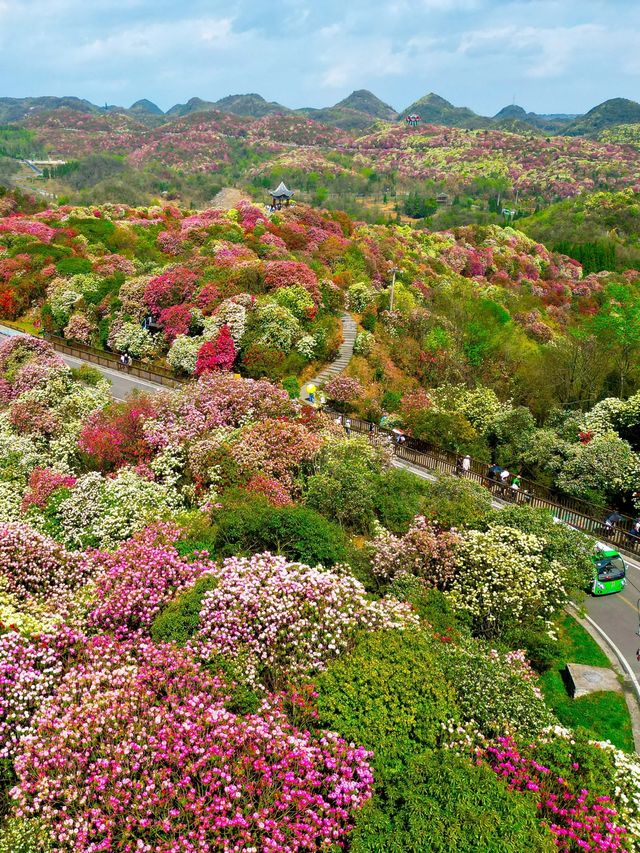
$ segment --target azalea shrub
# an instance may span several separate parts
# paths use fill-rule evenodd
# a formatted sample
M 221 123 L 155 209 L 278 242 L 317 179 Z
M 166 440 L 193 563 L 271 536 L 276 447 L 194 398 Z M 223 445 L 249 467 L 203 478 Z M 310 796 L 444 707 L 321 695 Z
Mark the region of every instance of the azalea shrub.
M 222 686 L 172 647 L 143 647 L 139 657 L 128 647 L 104 641 L 94 643 L 87 653 L 87 665 L 67 673 L 54 698 L 36 719 L 33 732 L 16 759 L 17 782 L 13 794 L 22 815 L 40 819 L 59 848 L 90 851 L 96 844 L 162 850 L 206 850 L 211 837 L 225 837 L 228 849 L 240 850 L 251 844 L 295 850 L 309 849 L 319 837 L 325 845 L 337 843 L 352 826 L 354 813 L 371 795 L 372 776 L 367 753 L 329 732 L 320 737 L 296 730 L 276 706 L 265 704 L 260 713 L 241 718 L 225 710 Z M 124 781 L 133 776 L 142 782 L 132 790 Z
M 476 632 L 485 636 L 497 636 L 514 624 L 527 625 L 542 628 L 568 599 L 562 565 L 555 559 L 547 560 L 544 555 L 544 542 L 539 537 L 503 525 L 492 525 L 486 532 L 468 531 L 461 539 L 457 549 L 457 569 L 449 594 L 454 608 L 470 617 Z
M 332 658 L 340 656 L 352 644 L 360 631 L 409 626 L 417 621 L 408 606 L 395 600 L 369 602 L 360 583 L 350 575 L 287 562 L 286 558 L 265 554 L 249 558 L 227 558 L 219 570 L 216 587 L 204 595 L 200 612 L 200 627 L 189 643 L 198 657 L 207 660 L 219 655 L 242 661 L 243 676 L 250 682 L 276 686 L 284 680 L 323 669 Z

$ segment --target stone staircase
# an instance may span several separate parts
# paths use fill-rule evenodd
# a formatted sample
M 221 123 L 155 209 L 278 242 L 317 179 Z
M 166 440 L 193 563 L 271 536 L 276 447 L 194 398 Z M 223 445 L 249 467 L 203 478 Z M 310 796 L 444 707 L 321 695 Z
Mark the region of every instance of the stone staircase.
M 345 370 L 349 363 L 353 355 L 353 349 L 357 333 L 356 323 L 350 315 L 345 312 L 341 318 L 343 337 L 343 341 L 339 349 L 338 358 L 323 368 L 318 375 L 304 385 L 301 390 L 301 396 L 304 400 L 308 395 L 308 385 L 314 385 L 318 388 L 331 379 Z

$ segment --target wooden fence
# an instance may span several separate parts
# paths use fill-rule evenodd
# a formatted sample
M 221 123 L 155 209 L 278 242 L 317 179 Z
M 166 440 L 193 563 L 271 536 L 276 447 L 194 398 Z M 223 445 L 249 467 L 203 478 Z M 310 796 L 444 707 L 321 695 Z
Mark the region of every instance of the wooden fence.
M 119 363 L 119 358 L 116 354 L 100 350 L 80 344 L 70 344 L 64 339 L 48 333 L 42 336 L 59 352 L 99 366 L 106 367 L 139 378 L 173 388 L 180 387 L 190 380 L 175 375 L 171 371 L 158 366 L 143 365 L 140 361 L 134 360 L 131 366 L 126 368 Z
M 635 555 L 640 554 L 640 538 L 631 532 L 632 518 L 621 514 L 622 520 L 611 529 L 605 527 L 604 520 L 613 510 L 566 497 L 552 495 L 549 489 L 531 481 L 521 478 L 521 486 L 518 491 L 487 476 L 488 464 L 472 460 L 470 470 L 461 475 L 486 487 L 494 498 L 506 504 L 523 505 L 552 510 L 556 517 L 578 529 L 611 544 L 620 550 Z M 403 441 L 398 441 L 399 434 L 366 421 L 350 417 L 350 430 L 371 436 L 385 436 L 393 445 L 395 457 L 426 471 L 440 472 L 455 475 L 457 458 L 455 454 L 405 435 Z M 342 415 L 342 424 L 346 422 L 346 416 Z

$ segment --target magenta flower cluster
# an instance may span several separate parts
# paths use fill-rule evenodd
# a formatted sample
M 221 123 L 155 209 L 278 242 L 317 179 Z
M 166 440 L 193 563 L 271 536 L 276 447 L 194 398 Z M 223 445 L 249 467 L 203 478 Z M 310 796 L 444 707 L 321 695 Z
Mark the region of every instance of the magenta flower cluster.
M 258 850 L 276 853 L 327 849 L 339 844 L 352 825 L 354 813 L 371 795 L 373 781 L 367 753 L 329 732 L 317 736 L 295 729 L 276 705 L 265 703 L 258 713 L 240 717 L 226 709 L 222 685 L 173 647 L 143 646 L 136 649 L 106 638 L 97 638 L 88 646 L 85 661 L 66 675 L 53 698 L 44 705 L 34 723 L 34 731 L 23 738 L 15 763 L 18 782 L 12 792 L 19 816 L 35 816 L 47 823 L 57 849 L 86 853 L 117 850 L 128 853 L 204 853 Z
M 511 789 L 531 793 L 536 796 L 541 815 L 547 822 L 559 850 L 568 853 L 578 850 L 613 853 L 625 853 L 624 841 L 625 829 L 616 824 L 617 811 L 612 808 L 610 797 L 592 795 L 587 789 L 551 772 L 551 770 L 538 762 L 535 757 L 535 750 L 531 749 L 531 755 L 522 754 L 510 738 L 500 738 L 496 745 L 488 746 L 481 755 L 498 775 L 505 780 Z M 573 769 L 579 770 L 577 763 Z

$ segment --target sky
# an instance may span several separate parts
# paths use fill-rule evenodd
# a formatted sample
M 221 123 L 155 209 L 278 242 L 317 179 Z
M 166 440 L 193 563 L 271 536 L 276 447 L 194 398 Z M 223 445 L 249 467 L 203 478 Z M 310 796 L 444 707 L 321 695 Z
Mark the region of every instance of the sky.
M 580 113 L 613 96 L 640 100 L 640 2 L 636 0 L 405 0 L 41 0 L 0 0 L 0 96 L 75 95 L 95 102 L 128 106 L 139 98 L 148 98 L 164 109 L 195 96 L 212 101 L 229 94 L 255 92 L 293 108 L 330 106 L 356 89 L 367 88 L 399 111 L 430 91 L 488 116 L 514 101 L 529 110 L 550 113 Z

